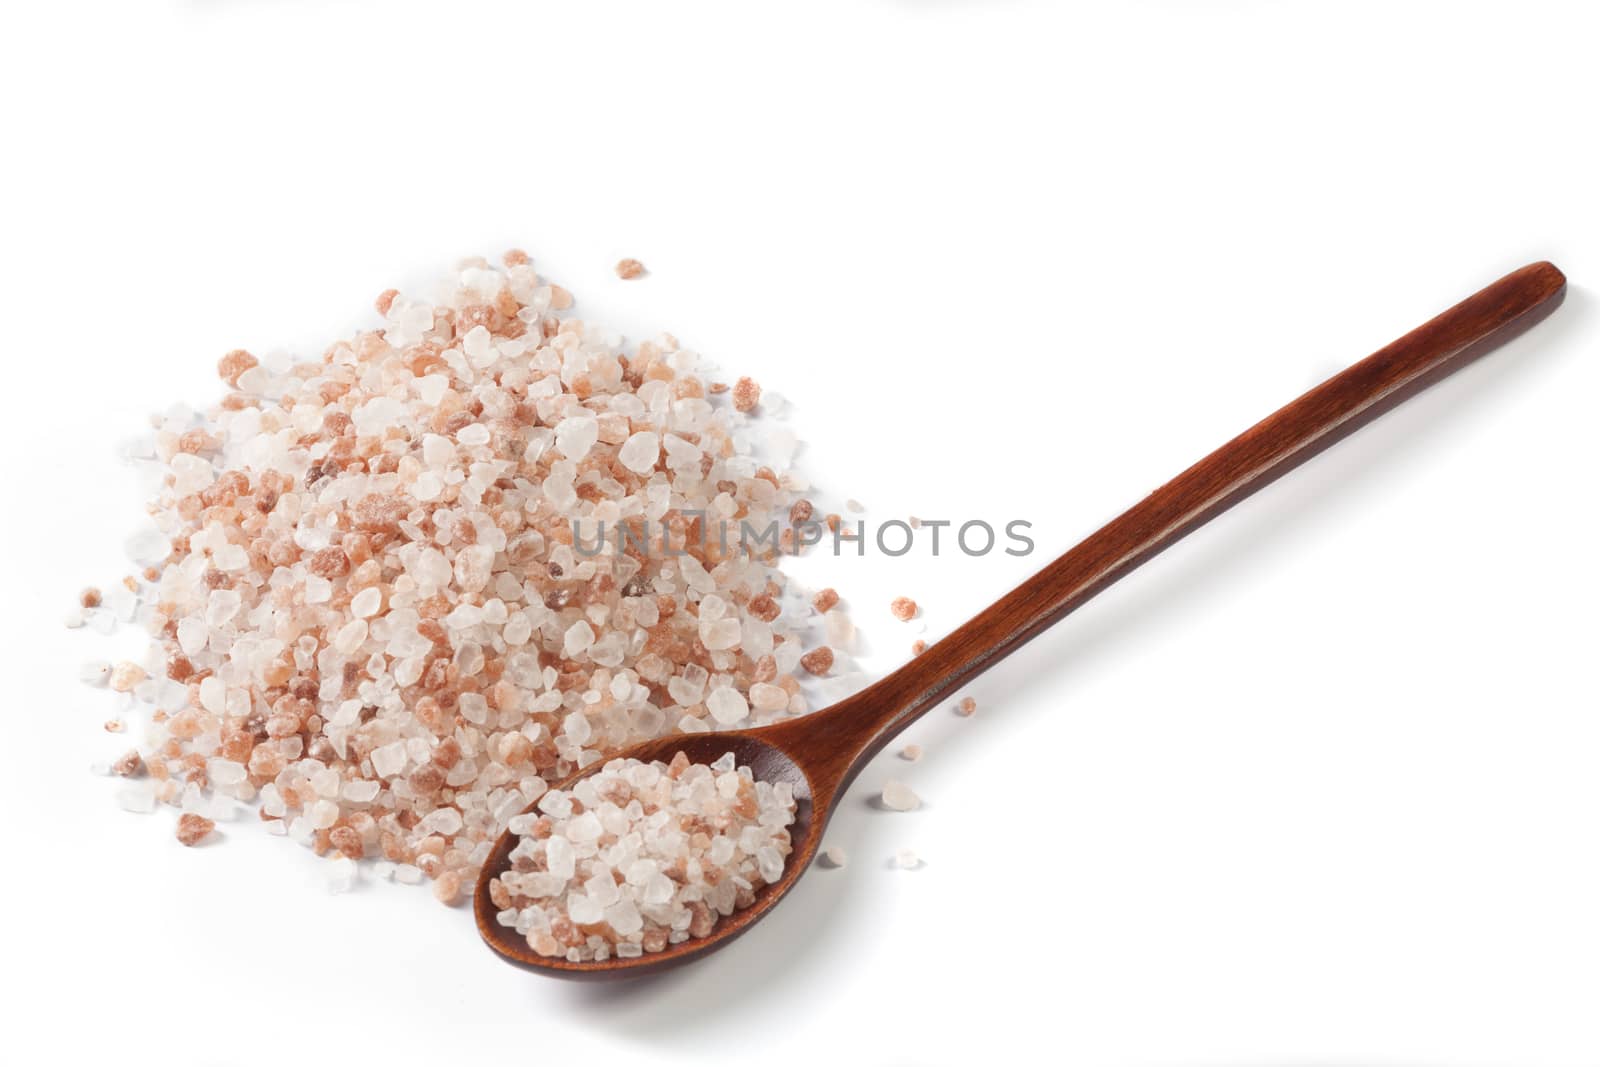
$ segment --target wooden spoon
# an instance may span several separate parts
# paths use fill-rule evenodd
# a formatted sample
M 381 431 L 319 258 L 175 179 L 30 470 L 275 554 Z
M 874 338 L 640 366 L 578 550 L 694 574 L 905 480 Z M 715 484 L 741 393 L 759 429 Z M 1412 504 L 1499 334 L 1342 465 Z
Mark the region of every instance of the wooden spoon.
M 666 760 L 681 751 L 693 762 L 708 763 L 730 751 L 761 780 L 791 782 L 799 808 L 791 832 L 793 848 L 779 881 L 759 891 L 752 906 L 720 920 L 711 933 L 636 958 L 577 963 L 537 955 L 513 929 L 500 925 L 489 894 L 489 881 L 505 870 L 517 837 L 508 831 L 500 837 L 483 868 L 474 896 L 477 926 L 485 942 L 505 960 L 541 973 L 581 979 L 651 973 L 704 955 L 736 938 L 771 910 L 811 864 L 837 800 L 867 761 L 911 722 L 1105 588 L 1197 527 L 1377 416 L 1534 324 L 1559 305 L 1565 291 L 1565 276 L 1546 261 L 1509 274 L 1404 337 L 1306 393 L 1186 470 L 903 667 L 853 696 L 813 714 L 758 728 L 661 738 L 615 754 L 645 761 Z M 560 785 L 564 789 L 601 766 L 599 762 Z

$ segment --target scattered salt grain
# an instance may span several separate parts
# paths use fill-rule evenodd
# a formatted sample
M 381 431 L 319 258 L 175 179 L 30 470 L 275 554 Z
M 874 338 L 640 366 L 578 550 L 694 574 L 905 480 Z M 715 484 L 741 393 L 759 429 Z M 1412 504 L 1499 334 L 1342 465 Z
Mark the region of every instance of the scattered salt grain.
M 958 714 L 969 717 L 974 714 L 977 709 L 977 704 L 974 698 L 968 696 L 961 699 L 958 703 L 956 707 Z
M 890 602 L 890 610 L 894 617 L 901 621 L 909 621 L 917 615 L 918 607 L 915 601 L 905 597 L 898 597 Z
M 636 279 L 645 274 L 645 267 L 639 260 L 631 258 L 624 258 L 616 264 L 615 271 L 618 277 L 624 280 Z
M 922 862 L 917 853 L 910 849 L 901 849 L 896 852 L 894 859 L 894 865 L 899 868 L 909 870 L 918 868 Z
M 894 779 L 890 779 L 884 785 L 881 796 L 883 805 L 890 810 L 899 811 L 911 811 L 921 806 L 921 799 L 916 793 L 903 783 Z
M 86 684 L 97 687 L 103 687 L 109 683 L 113 669 L 111 664 L 104 661 L 91 661 L 81 665 L 78 678 Z
M 902 759 L 912 762 L 915 762 L 921 759 L 923 754 L 923 747 L 917 744 L 907 744 L 901 751 L 900 755 Z
M 148 813 L 155 810 L 156 802 L 154 786 L 148 782 L 137 782 L 124 786 L 117 791 L 116 798 L 118 804 L 124 810 L 137 813 Z
M 326 888 L 331 893 L 338 894 L 347 892 L 354 888 L 358 878 L 358 866 L 351 858 L 341 856 L 327 861 L 325 870 Z
M 848 859 L 847 851 L 839 846 L 830 846 L 823 850 L 823 858 L 827 866 L 834 868 L 841 868 L 847 865 Z
M 176 829 L 177 840 L 185 846 L 192 847 L 198 844 L 213 832 L 215 825 L 214 821 L 196 814 L 186 812 L 180 815 Z
M 732 388 L 732 397 L 735 410 L 742 412 L 750 412 L 757 406 L 760 400 L 761 390 L 758 384 L 749 377 L 740 377 Z

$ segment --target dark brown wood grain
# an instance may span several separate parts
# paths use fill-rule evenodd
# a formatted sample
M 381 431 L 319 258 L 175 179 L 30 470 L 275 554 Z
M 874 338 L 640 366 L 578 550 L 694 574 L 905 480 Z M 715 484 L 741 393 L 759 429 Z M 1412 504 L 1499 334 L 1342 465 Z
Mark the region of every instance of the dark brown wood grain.
M 514 932 L 498 925 L 488 894 L 488 881 L 504 867 L 514 842 L 508 832 L 498 842 L 475 889 L 478 928 L 487 944 L 505 960 L 543 973 L 594 978 L 650 973 L 700 956 L 739 936 L 778 902 L 812 863 L 836 799 L 868 760 L 912 721 L 1123 576 L 1226 509 L 1411 396 L 1534 324 L 1561 303 L 1566 279 L 1554 265 L 1539 262 L 1512 273 L 1288 404 L 1171 480 L 906 665 L 863 691 L 812 715 L 761 728 L 658 739 L 622 754 L 637 758 L 666 760 L 679 751 L 706 763 L 731 750 L 762 779 L 794 783 L 800 814 L 791 832 L 795 847 L 778 882 L 759 891 L 754 906 L 722 920 L 708 938 L 688 941 L 636 959 L 574 964 L 537 956 Z

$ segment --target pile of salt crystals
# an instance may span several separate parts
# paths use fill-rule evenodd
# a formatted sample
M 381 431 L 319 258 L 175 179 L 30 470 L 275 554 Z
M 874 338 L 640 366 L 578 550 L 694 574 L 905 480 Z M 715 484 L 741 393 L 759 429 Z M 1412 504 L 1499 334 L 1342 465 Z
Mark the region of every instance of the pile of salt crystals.
M 501 925 L 515 928 L 540 955 L 577 961 L 631 958 L 710 933 L 719 920 L 753 904 L 758 890 L 779 880 L 792 847 L 787 827 L 794 823 L 796 806 L 790 784 L 759 781 L 729 753 L 710 765 L 693 763 L 680 751 L 669 764 L 618 758 L 576 784 L 569 793 L 554 789 L 539 800 L 538 812 L 513 817 L 509 826 L 522 838 L 510 854 L 511 869 L 490 882 L 489 891 Z
M 481 260 L 466 262 L 431 303 L 386 292 L 377 303 L 385 325 L 333 345 L 319 359 L 272 368 L 244 352 L 229 353 L 218 366 L 231 391 L 205 416 L 171 415 L 158 425 L 151 459 L 165 484 L 149 508 L 160 536 L 144 535 L 131 550 L 145 563 L 138 615 L 157 638 L 144 662 L 125 672 L 133 696 L 153 708 L 140 759 L 126 759 L 135 811 L 161 802 L 212 815 L 231 799 L 254 801 L 270 827 L 339 860 L 339 883 L 348 884 L 352 859 L 371 858 L 401 882 L 435 878 L 435 895 L 450 903 L 473 878 L 505 823 L 562 778 L 627 745 L 665 734 L 754 725 L 809 710 L 794 672 L 819 622 L 801 592 L 787 588 L 772 545 L 703 533 L 743 521 L 758 529 L 810 510 L 803 480 L 781 472 L 794 448 L 786 432 L 757 437 L 751 409 L 697 374 L 697 357 L 666 336 L 625 352 L 615 335 L 560 313 L 572 297 L 540 279 L 524 254 L 511 252 L 502 271 Z M 612 536 L 619 523 L 646 534 L 650 546 Z M 849 623 L 834 609 L 828 630 L 845 633 Z M 752 458 L 755 444 L 767 446 L 769 467 Z

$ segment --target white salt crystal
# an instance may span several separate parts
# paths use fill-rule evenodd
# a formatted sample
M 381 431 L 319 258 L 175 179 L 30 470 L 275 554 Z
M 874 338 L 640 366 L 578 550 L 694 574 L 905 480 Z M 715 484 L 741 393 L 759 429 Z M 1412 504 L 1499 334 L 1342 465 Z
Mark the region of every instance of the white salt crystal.
M 658 873 L 651 876 L 642 888 L 640 899 L 646 906 L 656 906 L 668 903 L 672 900 L 676 892 L 676 886 L 672 879 L 662 873 Z
M 607 908 L 604 913 L 604 919 L 618 934 L 625 937 L 642 929 L 643 919 L 632 899 L 624 898 Z
M 900 754 L 901 758 L 911 762 L 916 762 L 923 756 L 923 747 L 917 744 L 908 744 L 901 750 Z
M 567 911 L 571 921 L 580 925 L 597 923 L 603 920 L 605 912 L 601 904 L 589 895 L 585 894 L 576 894 L 568 898 Z
M 113 667 L 108 661 L 89 661 L 81 666 L 79 672 L 79 679 L 87 684 L 97 687 L 103 687 L 108 685 Z
M 828 644 L 836 650 L 849 650 L 854 640 L 855 628 L 848 616 L 841 609 L 830 609 L 823 617 Z
M 484 588 L 489 582 L 494 555 L 494 551 L 485 545 L 475 544 L 461 549 L 454 562 L 454 576 L 457 584 L 463 592 L 476 592 Z
M 202 706 L 207 711 L 220 715 L 225 713 L 227 692 L 226 687 L 219 677 L 212 675 L 203 680 L 199 686 L 199 699 Z
M 369 586 L 358 593 L 351 599 L 350 608 L 352 614 L 359 618 L 369 618 L 377 613 L 382 603 L 382 593 L 377 587 Z
M 580 620 L 565 631 L 563 647 L 564 654 L 570 658 L 574 657 L 589 649 L 595 642 L 595 633 L 592 627 L 586 622 Z
M 551 789 L 543 796 L 538 805 L 540 811 L 554 818 L 563 819 L 569 816 L 572 811 L 572 803 L 570 795 L 563 790 Z
M 656 465 L 660 451 L 658 435 L 651 431 L 642 431 L 632 435 L 618 452 L 618 460 L 628 469 L 641 474 L 649 473 Z
M 167 557 L 171 550 L 171 542 L 158 530 L 148 527 L 142 529 L 125 542 L 125 551 L 132 560 L 143 565 L 156 565 Z M 195 464 L 201 467 L 204 480 L 195 489 L 202 488 L 210 482 L 210 464 L 198 459 Z
M 713 719 L 725 726 L 733 725 L 746 718 L 750 710 L 745 697 L 730 686 L 721 686 L 710 693 L 706 700 L 706 706 Z
M 213 552 L 212 561 L 219 570 L 226 571 L 237 571 L 245 569 L 249 563 L 249 556 L 244 547 L 236 544 L 229 543 L 222 546 Z
M 312 803 L 307 812 L 307 817 L 310 821 L 313 829 L 327 829 L 333 826 L 339 816 L 339 808 L 337 804 L 325 799 L 320 799 Z
M 351 620 L 340 628 L 333 638 L 333 648 L 342 655 L 350 655 L 357 651 L 366 640 L 368 633 L 368 622 L 364 619 L 357 618 Z
M 823 858 L 827 865 L 837 869 L 846 866 L 848 859 L 847 851 L 839 846 L 828 846 L 823 853 Z
M 574 844 L 592 843 L 598 839 L 603 831 L 600 821 L 593 812 L 587 811 L 572 817 L 566 828 L 566 837 Z
M 755 856 L 757 863 L 758 871 L 763 879 L 770 884 L 778 881 L 783 871 L 783 857 L 776 848 L 768 845 L 757 850 Z
M 573 711 L 563 719 L 563 733 L 572 743 L 580 746 L 586 744 L 592 736 L 592 729 L 588 717 L 581 711 Z
M 496 355 L 490 331 L 481 324 L 470 329 L 462 339 L 462 348 L 470 364 L 477 369 L 484 369 L 493 363 Z
M 180 649 L 186 656 L 195 657 L 205 648 L 210 636 L 210 628 L 203 618 L 193 616 L 185 616 L 179 622 L 177 628 L 177 637 Z
M 401 740 L 386 745 L 380 746 L 372 751 L 371 759 L 374 772 L 382 778 L 394 777 L 404 770 L 408 757 L 405 743 Z
M 708 622 L 702 620 L 699 629 L 701 640 L 707 649 L 713 651 L 731 649 L 740 645 L 742 633 L 741 621 L 737 618 L 725 618 Z
M 555 427 L 555 442 L 562 455 L 572 461 L 582 460 L 598 440 L 599 422 L 591 416 L 573 416 L 561 420 Z
M 916 793 L 903 783 L 894 779 L 889 779 L 884 785 L 881 799 L 885 807 L 897 811 L 910 811 L 920 807 L 921 801 Z
M 236 590 L 223 588 L 212 591 L 208 599 L 204 622 L 213 629 L 220 628 L 230 622 L 238 615 L 242 605 L 242 598 Z
M 781 687 L 767 683 L 755 683 L 750 688 L 750 701 L 753 707 L 760 711 L 781 711 L 787 707 L 789 700 L 789 694 Z
M 915 869 L 921 865 L 920 857 L 912 849 L 901 849 L 896 852 L 894 859 L 895 865 L 902 869 Z
M 342 856 L 325 862 L 325 875 L 328 892 L 337 894 L 350 891 L 354 886 L 358 877 L 358 869 L 354 860 Z
M 548 839 L 546 843 L 546 859 L 548 872 L 554 876 L 565 879 L 570 879 L 575 871 L 576 856 L 571 843 L 562 837 L 556 836 Z
M 156 800 L 153 783 L 146 781 L 127 783 L 116 791 L 116 801 L 123 810 L 138 813 L 149 813 L 155 810 Z
M 207 774 L 212 784 L 223 788 L 235 785 L 246 780 L 247 774 L 245 766 L 239 762 L 218 758 L 207 761 Z

